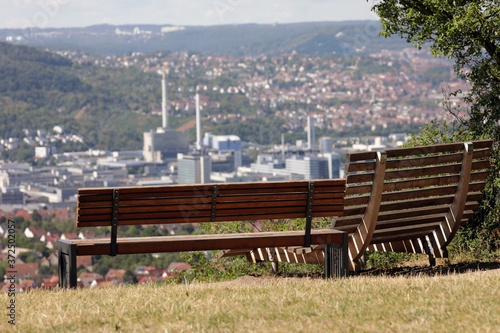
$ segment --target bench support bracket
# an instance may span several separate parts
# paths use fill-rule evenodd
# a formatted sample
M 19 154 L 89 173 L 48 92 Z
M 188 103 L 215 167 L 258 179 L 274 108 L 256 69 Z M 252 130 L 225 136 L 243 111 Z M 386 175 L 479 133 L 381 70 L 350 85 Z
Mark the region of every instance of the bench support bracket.
M 211 222 L 214 222 L 216 218 L 216 205 L 217 201 L 218 189 L 217 185 L 214 185 L 212 190 L 212 194 L 211 213 Z
M 58 265 L 59 287 L 64 288 L 76 288 L 77 284 L 76 249 L 76 244 L 69 242 L 65 240 L 58 240 Z
M 347 277 L 349 274 L 349 269 L 348 236 L 346 232 L 342 234 L 343 239 L 342 244 L 324 244 L 324 262 L 325 278 L 342 277 Z
M 117 230 L 118 224 L 119 202 L 119 189 L 113 189 L 113 196 L 112 203 L 113 207 L 112 214 L 111 233 L 110 246 L 110 256 L 116 256 L 117 254 Z
M 311 243 L 311 238 L 312 216 L 313 211 L 314 189 L 314 182 L 309 182 L 308 185 L 307 209 L 306 214 L 305 236 L 304 247 L 310 247 Z

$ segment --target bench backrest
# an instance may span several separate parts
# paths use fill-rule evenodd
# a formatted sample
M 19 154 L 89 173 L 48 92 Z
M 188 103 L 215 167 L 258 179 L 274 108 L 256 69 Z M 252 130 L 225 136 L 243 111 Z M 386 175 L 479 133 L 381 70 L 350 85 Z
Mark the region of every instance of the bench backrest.
M 115 192 L 118 214 L 118 225 L 135 225 L 234 221 L 268 219 L 296 218 L 305 217 L 308 201 L 308 194 L 312 192 L 311 204 L 312 216 L 338 216 L 342 213 L 345 181 L 340 178 L 330 180 L 248 183 L 158 186 L 154 187 L 95 188 L 78 190 L 78 210 L 77 227 L 111 226 L 113 217 L 113 196 Z
M 77 227 L 111 226 L 111 240 L 112 246 L 111 255 L 115 254 L 115 248 L 118 226 L 125 225 L 170 224 L 236 221 L 274 219 L 306 218 L 305 241 L 306 246 L 310 240 L 311 221 L 313 217 L 323 217 L 342 216 L 345 190 L 345 179 L 332 179 L 328 180 L 272 182 L 193 185 L 175 185 L 148 187 L 102 188 L 78 189 L 78 204 Z
M 346 197 L 343 217 L 335 221 L 334 228 L 348 232 L 350 236 L 349 252 L 353 266 L 367 250 L 419 253 L 432 253 L 438 257 L 446 256 L 446 248 L 461 224 L 466 222 L 477 206 L 488 175 L 491 140 L 483 140 L 466 143 L 453 143 L 409 148 L 391 149 L 381 152 L 365 152 L 349 154 L 346 169 Z

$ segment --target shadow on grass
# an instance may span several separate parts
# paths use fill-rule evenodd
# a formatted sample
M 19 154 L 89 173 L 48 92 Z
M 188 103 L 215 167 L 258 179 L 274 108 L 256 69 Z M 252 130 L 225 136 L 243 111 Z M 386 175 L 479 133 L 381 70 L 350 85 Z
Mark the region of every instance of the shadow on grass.
M 409 276 L 426 275 L 430 276 L 454 274 L 459 274 L 478 271 L 484 271 L 500 269 L 500 262 L 483 262 L 479 263 L 463 263 L 443 265 L 439 265 L 432 267 L 428 266 L 406 267 L 400 267 L 385 269 L 371 269 L 354 272 L 350 272 L 350 276 Z

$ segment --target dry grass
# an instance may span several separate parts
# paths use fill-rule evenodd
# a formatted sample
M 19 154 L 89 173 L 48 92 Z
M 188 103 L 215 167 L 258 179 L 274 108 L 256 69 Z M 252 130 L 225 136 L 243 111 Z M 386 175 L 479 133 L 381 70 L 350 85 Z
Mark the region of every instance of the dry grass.
M 500 270 L 493 270 L 438 276 L 390 277 L 358 276 L 340 280 L 330 280 L 303 278 L 261 278 L 245 277 L 229 282 L 206 284 L 172 285 L 153 285 L 75 290 L 38 291 L 17 294 L 17 324 L 15 329 L 20 332 L 107 332 L 116 331 L 139 332 L 189 332 L 193 331 L 244 332 L 372 331 L 413 332 L 441 331 L 452 332 L 498 332 L 500 327 Z M 4 315 L 0 327 L 2 332 L 10 328 Z M 6 304 L 7 295 L 2 295 L 2 304 Z

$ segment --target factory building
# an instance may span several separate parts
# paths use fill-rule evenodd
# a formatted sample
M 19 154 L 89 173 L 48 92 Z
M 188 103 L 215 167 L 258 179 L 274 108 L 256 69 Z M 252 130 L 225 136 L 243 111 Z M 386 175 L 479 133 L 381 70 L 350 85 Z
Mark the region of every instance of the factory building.
M 146 162 L 161 163 L 170 160 L 175 160 L 178 153 L 187 153 L 189 150 L 189 134 L 186 132 L 179 132 L 168 127 L 168 97 L 167 93 L 168 81 L 167 83 L 165 72 L 162 72 L 162 127 L 157 129 L 155 133 L 153 130 L 144 133 L 143 155 Z

